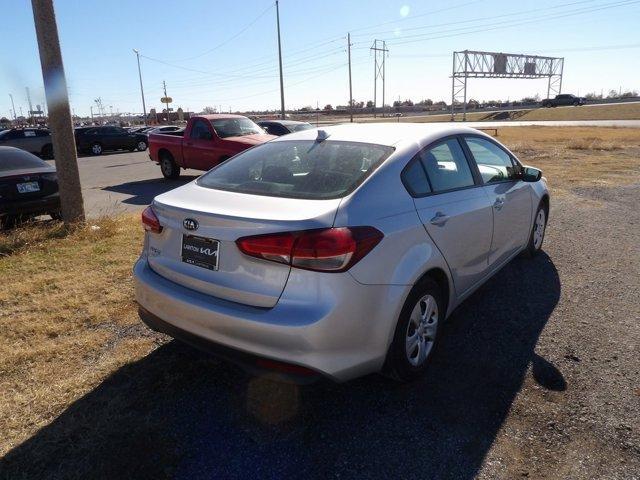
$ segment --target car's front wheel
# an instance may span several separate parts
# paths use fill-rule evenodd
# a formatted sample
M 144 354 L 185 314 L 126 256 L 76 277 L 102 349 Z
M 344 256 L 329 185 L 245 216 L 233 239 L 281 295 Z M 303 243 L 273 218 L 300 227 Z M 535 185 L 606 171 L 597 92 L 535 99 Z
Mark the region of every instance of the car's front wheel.
M 136 147 L 138 151 L 145 151 L 147 148 L 148 147 L 147 142 L 146 142 L 142 140 L 137 142 L 137 146 Z
M 541 251 L 546 229 L 546 227 L 548 216 L 548 212 L 546 207 L 542 202 L 537 209 L 528 244 L 525 250 L 525 253 L 532 257 L 536 255 Z
M 397 323 L 393 341 L 390 347 L 384 369 L 384 373 L 396 380 L 405 382 L 414 380 L 422 376 L 427 368 L 433 354 L 438 336 L 440 324 L 445 315 L 444 306 L 440 290 L 435 282 L 428 277 L 414 286 L 406 300 Z

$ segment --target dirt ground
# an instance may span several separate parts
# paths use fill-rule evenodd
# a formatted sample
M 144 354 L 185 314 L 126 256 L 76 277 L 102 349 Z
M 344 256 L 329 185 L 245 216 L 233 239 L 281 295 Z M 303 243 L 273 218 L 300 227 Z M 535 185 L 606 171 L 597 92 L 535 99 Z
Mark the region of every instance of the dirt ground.
M 55 223 L 0 234 L 0 386 L 0 478 L 263 478 L 602 479 L 640 479 L 640 131 L 631 129 L 542 128 L 501 128 L 497 138 L 513 148 L 524 163 L 542 168 L 552 190 L 550 222 L 543 254 L 534 259 L 516 258 L 468 300 L 451 317 L 427 377 L 410 385 L 396 385 L 376 375 L 341 384 L 324 383 L 300 388 L 248 376 L 237 369 L 147 330 L 136 318 L 130 269 L 141 247 L 141 231 L 136 216 L 102 219 L 68 233 Z

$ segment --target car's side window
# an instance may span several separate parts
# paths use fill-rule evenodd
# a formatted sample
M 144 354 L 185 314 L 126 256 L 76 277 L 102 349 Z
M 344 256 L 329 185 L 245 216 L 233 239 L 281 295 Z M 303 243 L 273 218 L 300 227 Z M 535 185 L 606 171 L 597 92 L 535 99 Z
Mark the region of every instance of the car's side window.
M 204 139 L 211 138 L 211 134 L 205 122 L 201 120 L 196 120 L 193 124 L 190 135 L 190 138 L 195 139 Z
M 455 138 L 451 138 L 428 149 L 420 153 L 420 159 L 429 180 L 432 189 L 434 193 L 472 186 L 474 185 L 474 178 L 459 141 Z
M 415 197 L 423 196 L 428 194 L 432 191 L 425 172 L 419 159 L 414 159 L 409 164 L 402 172 L 402 180 L 405 186 L 411 195 Z
M 465 140 L 472 154 L 484 183 L 492 183 L 517 179 L 517 170 L 511 157 L 507 152 L 492 142 L 483 138 L 467 136 Z

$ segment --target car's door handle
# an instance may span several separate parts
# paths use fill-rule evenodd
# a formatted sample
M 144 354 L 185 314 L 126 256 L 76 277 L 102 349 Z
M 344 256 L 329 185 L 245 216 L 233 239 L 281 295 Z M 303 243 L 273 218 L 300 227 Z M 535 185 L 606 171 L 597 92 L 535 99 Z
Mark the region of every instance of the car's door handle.
M 434 217 L 429 222 L 433 225 L 441 226 L 445 224 L 448 221 L 450 217 L 447 215 L 441 212 L 437 212 Z
M 496 198 L 495 203 L 494 201 L 493 207 L 497 210 L 501 210 L 504 204 L 504 200 L 500 198 Z

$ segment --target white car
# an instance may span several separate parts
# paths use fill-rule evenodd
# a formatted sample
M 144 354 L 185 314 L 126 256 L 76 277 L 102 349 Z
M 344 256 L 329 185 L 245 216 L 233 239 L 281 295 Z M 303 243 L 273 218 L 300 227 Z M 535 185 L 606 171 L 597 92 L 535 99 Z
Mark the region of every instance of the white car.
M 134 269 L 139 315 L 150 327 L 217 353 L 252 369 L 269 370 L 298 381 L 325 376 L 340 382 L 379 370 L 405 382 L 421 375 L 427 366 L 442 323 L 461 302 L 519 253 L 537 254 L 542 246 L 549 209 L 549 192 L 539 169 L 523 167 L 515 156 L 495 139 L 474 129 L 449 125 L 391 123 L 387 124 L 353 124 L 296 132 L 244 151 L 190 183 L 158 196 L 142 215 L 146 231 L 144 249 Z

